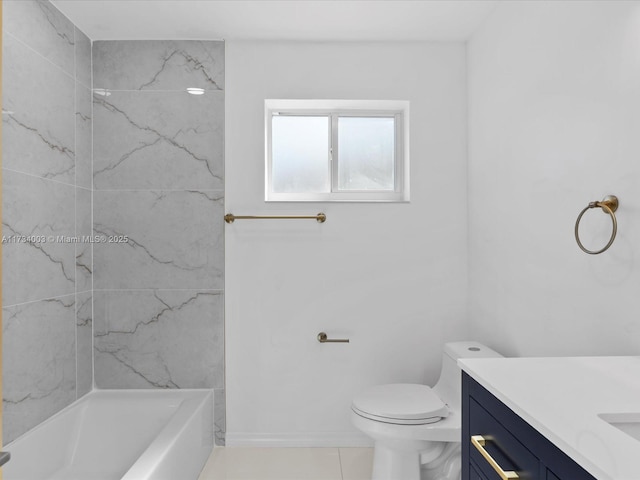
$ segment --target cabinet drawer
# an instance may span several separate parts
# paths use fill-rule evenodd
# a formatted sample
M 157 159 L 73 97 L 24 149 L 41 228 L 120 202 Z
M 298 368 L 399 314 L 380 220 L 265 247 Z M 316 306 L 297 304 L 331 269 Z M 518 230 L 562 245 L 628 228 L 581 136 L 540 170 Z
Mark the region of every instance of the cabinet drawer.
M 486 478 L 479 473 L 478 472 L 472 463 L 470 466 L 470 480 L 486 480 Z
M 549 470 L 547 470 L 547 475 L 546 480 L 560 480 L 556 475 Z
M 470 419 L 470 436 L 463 441 L 471 442 L 471 436 L 480 435 L 485 439 L 485 450 L 504 471 L 515 471 L 521 479 L 532 479 L 538 477 L 539 465 L 539 459 L 532 453 L 509 431 L 475 400 L 471 398 L 469 403 Z M 470 450 L 470 457 L 484 476 L 489 480 L 501 480 L 499 475 L 473 444 Z

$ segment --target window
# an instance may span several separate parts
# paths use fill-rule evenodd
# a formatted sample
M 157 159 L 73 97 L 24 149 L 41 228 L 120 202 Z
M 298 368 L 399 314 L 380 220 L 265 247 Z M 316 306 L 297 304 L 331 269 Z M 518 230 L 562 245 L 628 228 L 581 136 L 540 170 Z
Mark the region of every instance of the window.
M 266 162 L 265 201 L 379 201 L 400 202 L 409 200 L 409 183 L 408 136 L 409 104 L 405 101 L 296 100 L 265 100 L 266 126 Z

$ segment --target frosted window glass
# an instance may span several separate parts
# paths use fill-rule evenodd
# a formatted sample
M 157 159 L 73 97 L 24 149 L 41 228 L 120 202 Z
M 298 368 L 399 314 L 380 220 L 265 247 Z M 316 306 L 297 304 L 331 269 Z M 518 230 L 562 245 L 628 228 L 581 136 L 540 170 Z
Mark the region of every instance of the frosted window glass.
M 338 189 L 343 190 L 362 190 L 393 191 L 395 187 L 394 171 L 395 139 L 395 117 L 338 117 L 338 150 L 339 154 L 338 177 Z
M 329 116 L 272 116 L 272 181 L 273 191 L 278 193 L 293 192 L 330 192 L 329 155 Z

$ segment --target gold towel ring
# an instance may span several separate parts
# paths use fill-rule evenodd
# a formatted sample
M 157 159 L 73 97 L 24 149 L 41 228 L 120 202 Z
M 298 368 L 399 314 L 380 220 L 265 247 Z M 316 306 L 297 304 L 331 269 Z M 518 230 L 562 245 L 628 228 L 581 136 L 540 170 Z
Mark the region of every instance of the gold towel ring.
M 614 213 L 617 209 L 619 204 L 617 196 L 612 195 L 608 195 L 600 202 L 590 202 L 580 213 L 576 221 L 574 232 L 576 240 L 580 249 L 584 251 L 585 253 L 593 255 L 602 253 L 608 249 L 612 244 L 616 236 L 617 230 L 617 221 Z M 581 242 L 579 236 L 579 224 L 582 217 L 586 211 L 598 207 L 602 208 L 603 212 L 609 214 L 612 220 L 613 227 L 611 236 L 607 244 L 601 249 L 596 251 L 592 251 L 585 248 Z

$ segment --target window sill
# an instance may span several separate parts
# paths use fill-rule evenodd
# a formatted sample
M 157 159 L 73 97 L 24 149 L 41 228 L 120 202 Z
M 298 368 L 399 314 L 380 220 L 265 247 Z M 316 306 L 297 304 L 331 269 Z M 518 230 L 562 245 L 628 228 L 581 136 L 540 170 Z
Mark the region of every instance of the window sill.
M 330 193 L 268 193 L 265 198 L 265 202 L 343 202 L 352 203 L 356 202 L 367 203 L 407 203 L 410 201 L 408 192 L 332 192 Z

